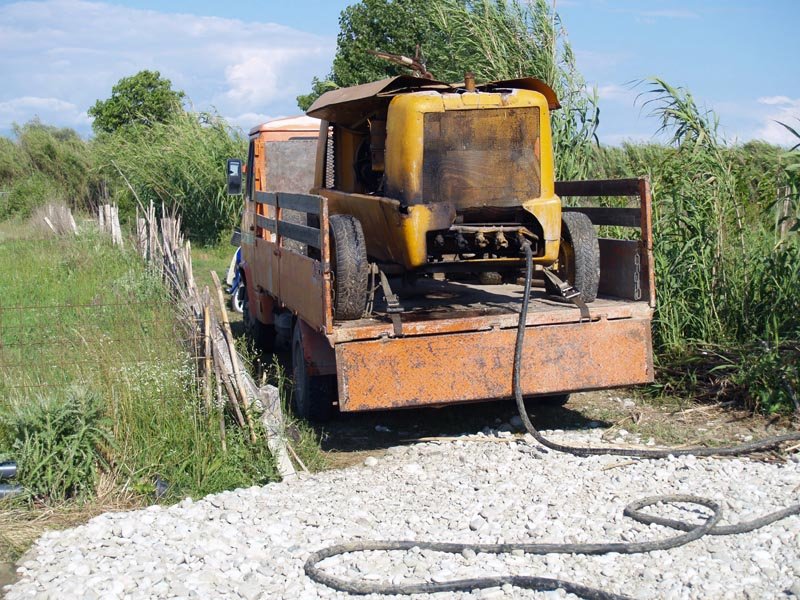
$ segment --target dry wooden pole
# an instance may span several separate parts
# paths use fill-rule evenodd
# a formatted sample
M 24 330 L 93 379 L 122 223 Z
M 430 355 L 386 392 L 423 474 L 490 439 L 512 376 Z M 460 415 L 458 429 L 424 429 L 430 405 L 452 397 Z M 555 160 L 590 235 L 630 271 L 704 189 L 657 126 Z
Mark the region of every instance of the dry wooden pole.
M 244 414 L 250 434 L 251 441 L 255 444 L 257 440 L 250 413 L 249 400 L 242 381 L 235 343 L 231 330 L 224 298 L 219 279 L 215 271 L 211 271 L 212 277 L 216 290 L 221 312 L 223 327 L 230 351 L 230 355 L 236 384 L 241 396 L 244 408 Z
M 72 230 L 73 234 L 77 235 L 78 233 L 78 229 L 73 215 L 72 214 L 71 210 L 67 209 L 67 214 L 71 230 Z
M 290 444 L 287 441 L 286 446 L 292 456 L 302 469 L 304 472 L 309 473 L 310 471 Z
M 144 259 L 148 258 L 147 257 L 147 237 L 146 222 L 144 218 L 138 218 L 138 208 L 137 210 L 137 249 Z
M 218 409 L 221 443 L 223 452 L 227 452 L 226 433 L 225 423 L 224 406 L 225 401 L 222 395 L 222 378 L 220 372 L 219 367 L 215 362 L 214 366 L 217 389 L 217 395 L 219 404 Z
M 203 305 L 203 323 L 204 345 L 204 381 L 205 403 L 206 409 L 209 413 L 212 407 L 211 402 L 211 352 L 210 329 L 210 319 L 208 305 Z
M 124 245 L 119 219 L 119 210 L 117 205 L 112 205 L 111 207 L 112 221 L 111 219 L 112 229 L 112 240 L 114 244 L 123 247 Z
M 228 396 L 229 402 L 233 408 L 235 417 L 240 427 L 244 427 L 246 424 L 245 420 L 240 408 L 238 397 L 227 375 L 223 373 L 222 368 L 219 368 L 220 377 Z M 224 362 L 216 355 L 216 346 L 214 346 L 215 358 L 215 365 L 224 365 Z

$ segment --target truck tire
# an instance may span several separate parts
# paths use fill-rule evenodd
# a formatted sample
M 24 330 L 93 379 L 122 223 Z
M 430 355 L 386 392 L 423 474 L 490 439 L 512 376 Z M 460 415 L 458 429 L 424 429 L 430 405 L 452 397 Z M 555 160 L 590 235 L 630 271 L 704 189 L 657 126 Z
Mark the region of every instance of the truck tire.
M 292 409 L 299 418 L 314 422 L 326 422 L 332 419 L 335 414 L 334 402 L 336 398 L 336 377 L 332 375 L 310 376 L 304 354 L 301 329 L 299 321 L 295 324 L 292 339 L 292 362 L 294 386 L 292 401 Z
M 600 274 L 600 263 L 599 242 L 593 224 L 585 214 L 577 212 L 563 212 L 562 217 L 562 229 L 559 249 L 558 268 L 555 275 L 569 283 L 581 292 L 581 297 L 585 303 L 593 302 L 597 298 Z M 559 292 L 549 280 L 545 277 L 545 287 L 548 294 L 560 296 Z
M 246 281 L 242 280 L 239 288 L 244 290 L 242 297 L 242 316 L 245 333 L 248 338 L 252 340 L 257 349 L 261 350 L 268 353 L 273 351 L 274 346 L 275 334 L 274 326 L 265 324 L 258 320 L 257 316 L 251 311 L 247 291 Z
M 353 216 L 340 214 L 330 216 L 329 221 L 331 244 L 331 264 L 333 271 L 333 304 L 334 320 L 352 320 L 361 318 L 366 309 L 369 281 L 369 266 L 364 235 L 360 222 Z
M 230 297 L 230 307 L 233 312 L 241 314 L 243 313 L 243 304 L 244 298 L 246 291 L 244 286 L 240 284 L 233 292 Z

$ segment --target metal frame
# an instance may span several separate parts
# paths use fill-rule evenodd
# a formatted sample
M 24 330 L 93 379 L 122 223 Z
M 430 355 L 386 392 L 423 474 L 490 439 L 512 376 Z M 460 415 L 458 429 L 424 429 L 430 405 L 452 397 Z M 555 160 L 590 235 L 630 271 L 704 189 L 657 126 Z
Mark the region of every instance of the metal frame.
M 256 237 L 266 244 L 269 267 L 272 273 L 277 273 L 277 278 L 273 275 L 270 286 L 259 291 L 270 295 L 303 319 L 309 326 L 325 334 L 333 332 L 333 314 L 332 310 L 328 204 L 326 198 L 316 195 L 292 193 L 255 191 L 254 198 L 255 204 L 268 208 L 264 211 L 268 217 L 258 211 L 255 217 Z M 318 217 L 318 227 L 283 221 L 284 210 L 291 210 Z M 310 257 L 286 246 L 285 240 L 292 240 L 319 250 L 319 259 Z M 263 231 L 270 232 L 269 239 L 260 238 Z
M 639 272 L 646 275 L 647 302 L 651 308 L 655 307 L 656 296 L 654 270 L 652 230 L 652 203 L 649 178 L 632 178 L 630 179 L 573 181 L 563 181 L 554 183 L 556 192 L 560 197 L 639 197 L 639 208 L 593 207 L 563 207 L 564 211 L 581 212 L 587 215 L 594 225 L 606 225 L 639 228 L 641 232 L 637 248 L 641 262 Z M 604 269 L 613 271 L 613 266 Z

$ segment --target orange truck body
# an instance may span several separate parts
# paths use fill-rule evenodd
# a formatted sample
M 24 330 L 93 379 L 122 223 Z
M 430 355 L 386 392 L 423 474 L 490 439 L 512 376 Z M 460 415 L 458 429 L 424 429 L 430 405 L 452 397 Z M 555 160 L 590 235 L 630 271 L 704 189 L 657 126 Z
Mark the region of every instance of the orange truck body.
M 334 377 L 340 412 L 438 405 L 508 398 L 512 396 L 512 363 L 521 299 L 521 284 L 483 285 L 441 278 L 424 278 L 399 294 L 405 298 L 405 312 L 399 315 L 400 329 L 379 307 L 362 319 L 335 322 L 332 307 L 328 198 L 310 193 L 326 142 L 328 129 L 308 117 L 297 120 L 267 124 L 251 129 L 242 229 L 243 271 L 253 317 L 266 327 L 275 325 L 279 315 L 290 315 L 302 332 L 303 353 L 309 375 Z M 565 206 L 564 210 L 584 212 L 603 231 L 635 232 L 620 239 L 600 238 L 601 279 L 598 298 L 590 306 L 591 319 L 583 321 L 575 306 L 552 300 L 541 287 L 535 288 L 527 316 L 521 380 L 524 395 L 543 396 L 645 383 L 653 381 L 651 321 L 655 304 L 649 183 L 645 178 L 609 181 L 556 182 L 555 191 L 562 198 L 628 197 L 624 208 Z M 300 214 L 304 219 L 287 219 L 290 213 Z

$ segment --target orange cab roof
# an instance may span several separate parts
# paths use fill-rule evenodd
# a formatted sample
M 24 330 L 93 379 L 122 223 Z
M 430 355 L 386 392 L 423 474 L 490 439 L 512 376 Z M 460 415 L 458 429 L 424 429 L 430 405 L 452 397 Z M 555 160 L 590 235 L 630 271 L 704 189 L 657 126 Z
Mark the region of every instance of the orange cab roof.
M 283 132 L 287 133 L 300 132 L 311 132 L 318 133 L 320 125 L 320 120 L 315 118 L 304 115 L 295 116 L 276 119 L 263 123 L 252 128 L 249 133 L 251 137 L 259 133 L 272 132 Z

